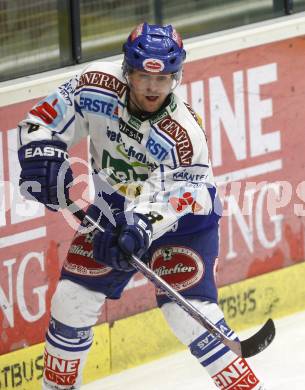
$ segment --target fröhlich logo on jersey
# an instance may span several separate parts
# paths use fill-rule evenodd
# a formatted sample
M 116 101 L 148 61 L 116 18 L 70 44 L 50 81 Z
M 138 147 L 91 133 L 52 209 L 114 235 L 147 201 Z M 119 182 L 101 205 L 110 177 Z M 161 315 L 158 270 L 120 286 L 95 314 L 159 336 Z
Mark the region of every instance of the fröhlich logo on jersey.
M 95 114 L 101 116 L 105 116 L 113 120 L 117 120 L 116 109 L 118 103 L 116 99 L 109 97 L 104 96 L 106 95 L 101 94 L 97 94 L 89 92 L 82 92 L 80 96 L 80 106 L 81 110 Z
M 154 272 L 172 286 L 176 291 L 182 291 L 190 288 L 197 284 L 201 280 L 204 275 L 204 263 L 200 256 L 194 251 L 189 248 L 176 246 L 170 246 L 168 247 L 159 249 L 152 255 L 152 268 Z M 165 293 L 157 288 L 157 295 L 164 295 Z
M 119 121 L 119 130 L 128 137 L 135 140 L 136 141 L 140 144 L 141 144 L 143 138 L 143 134 L 138 131 L 130 126 L 120 118 Z

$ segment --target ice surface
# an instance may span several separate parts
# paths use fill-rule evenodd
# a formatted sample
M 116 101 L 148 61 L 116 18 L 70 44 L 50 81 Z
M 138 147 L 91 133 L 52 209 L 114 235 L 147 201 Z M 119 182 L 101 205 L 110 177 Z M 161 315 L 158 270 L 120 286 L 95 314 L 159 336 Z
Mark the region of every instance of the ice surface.
M 266 350 L 252 358 L 248 359 L 248 361 L 257 376 L 261 378 L 265 384 L 267 390 L 305 390 L 305 311 L 295 315 L 283 318 L 275 321 L 277 333 L 274 341 Z M 120 373 L 83 386 L 82 390 L 214 390 L 216 389 L 204 369 L 187 351 L 184 351 L 156 361 L 130 369 Z M 239 333 L 241 339 L 248 337 L 258 329 L 254 329 Z

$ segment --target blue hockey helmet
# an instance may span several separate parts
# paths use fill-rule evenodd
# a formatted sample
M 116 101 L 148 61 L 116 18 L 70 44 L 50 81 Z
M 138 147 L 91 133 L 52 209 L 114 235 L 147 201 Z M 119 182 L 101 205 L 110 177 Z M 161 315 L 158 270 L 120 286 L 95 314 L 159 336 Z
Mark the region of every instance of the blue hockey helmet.
M 185 60 L 186 54 L 181 37 L 171 25 L 164 26 L 164 27 L 157 25 L 151 25 L 145 22 L 137 26 L 131 33 L 123 46 L 124 58 L 124 70 L 125 72 L 130 69 L 136 69 L 153 73 L 176 73 L 181 71 L 183 62 Z

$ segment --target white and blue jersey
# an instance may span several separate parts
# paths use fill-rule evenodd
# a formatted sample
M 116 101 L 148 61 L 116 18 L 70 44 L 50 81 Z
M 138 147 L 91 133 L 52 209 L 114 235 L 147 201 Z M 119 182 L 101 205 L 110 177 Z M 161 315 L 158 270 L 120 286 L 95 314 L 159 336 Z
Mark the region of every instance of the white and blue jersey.
M 125 209 L 144 214 L 152 213 L 159 216 L 153 225 L 153 236 L 154 240 L 169 232 L 184 233 L 201 230 L 218 220 L 221 211 L 217 198 L 205 135 L 198 118 L 190 106 L 173 93 L 167 98 L 167 104 L 154 114 L 144 120 L 130 113 L 127 108 L 128 89 L 120 66 L 106 62 L 97 62 L 90 65 L 80 73 L 59 87 L 55 92 L 38 103 L 29 113 L 26 119 L 20 123 L 19 141 L 21 146 L 33 141 L 42 140 L 61 140 L 69 148 L 85 137 L 90 138 L 90 151 L 94 171 L 99 173 L 99 178 L 107 182 L 113 193 L 109 195 L 112 203 L 123 203 Z

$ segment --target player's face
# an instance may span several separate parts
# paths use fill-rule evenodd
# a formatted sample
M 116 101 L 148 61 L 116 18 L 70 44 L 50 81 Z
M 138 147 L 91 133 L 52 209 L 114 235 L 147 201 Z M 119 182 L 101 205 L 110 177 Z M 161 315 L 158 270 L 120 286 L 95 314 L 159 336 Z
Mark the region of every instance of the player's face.
M 135 70 L 128 75 L 128 80 L 130 91 L 131 104 L 136 105 L 136 108 L 144 111 L 153 113 L 159 109 L 172 89 L 175 81 L 172 74 L 154 74 L 137 70 Z

